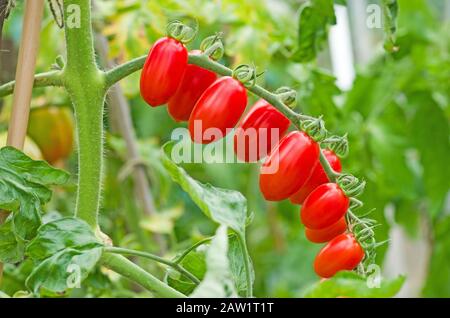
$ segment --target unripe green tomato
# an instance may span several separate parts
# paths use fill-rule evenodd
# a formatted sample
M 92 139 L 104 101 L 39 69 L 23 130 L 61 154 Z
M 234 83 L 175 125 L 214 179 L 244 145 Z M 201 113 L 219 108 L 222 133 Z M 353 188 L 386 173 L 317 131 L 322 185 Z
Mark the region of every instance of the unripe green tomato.
M 30 137 L 26 136 L 23 151 L 26 155 L 35 160 L 42 160 L 43 158 L 42 152 L 38 146 Z M 5 131 L 0 133 L 0 148 L 5 147 L 7 142 L 7 134 L 9 134 Z
M 70 155 L 73 147 L 73 140 L 74 122 L 72 113 L 68 108 L 58 107 L 40 107 L 31 110 L 30 115 L 28 129 L 28 135 L 34 140 L 41 150 L 44 157 L 50 164 L 66 158 Z

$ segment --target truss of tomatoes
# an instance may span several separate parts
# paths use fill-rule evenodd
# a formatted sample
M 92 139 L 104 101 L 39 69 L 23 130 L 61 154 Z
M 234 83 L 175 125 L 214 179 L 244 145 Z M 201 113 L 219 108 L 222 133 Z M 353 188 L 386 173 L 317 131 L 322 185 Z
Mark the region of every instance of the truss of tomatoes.
M 215 73 L 195 65 L 188 64 L 188 51 L 180 41 L 169 37 L 165 37 L 158 40 L 150 50 L 141 74 L 140 91 L 143 98 L 151 107 L 167 104 L 170 116 L 177 121 L 187 121 L 191 137 L 194 142 L 205 144 L 217 141 L 217 137 L 207 138 L 204 133 L 209 127 L 219 129 L 224 136 L 227 130 L 237 127 L 234 137 L 234 149 L 238 158 L 245 162 L 257 161 L 267 156 L 262 165 L 259 183 L 261 192 L 267 201 L 278 201 L 288 199 L 293 203 L 301 205 L 300 218 L 305 227 L 305 235 L 308 240 L 315 243 L 327 243 L 320 251 L 314 261 L 314 270 L 320 277 L 328 278 L 343 270 L 352 270 L 364 259 L 364 251 L 352 233 L 348 230 L 345 215 L 349 207 L 349 199 L 341 188 L 335 183 L 331 183 L 319 161 L 320 147 L 313 139 L 304 132 L 298 131 L 287 133 L 290 122 L 281 112 L 264 100 L 259 100 L 239 123 L 247 104 L 247 92 L 245 86 L 237 79 L 227 76 L 218 78 Z M 337 172 L 341 172 L 342 168 L 339 158 L 330 150 L 324 150 L 324 154 L 330 165 Z M 275 146 L 270 142 L 272 129 L 278 129 L 280 140 Z M 195 120 L 201 121 L 201 134 L 194 134 Z M 268 173 L 263 172 L 274 164 L 277 168 L 275 172 Z M 251 128 L 255 129 L 257 133 L 246 137 L 245 132 Z M 256 154 L 251 153 L 250 148 L 251 144 L 258 145 Z M 238 140 L 244 139 L 243 145 L 237 146 Z M 202 54 L 199 50 L 190 54 Z

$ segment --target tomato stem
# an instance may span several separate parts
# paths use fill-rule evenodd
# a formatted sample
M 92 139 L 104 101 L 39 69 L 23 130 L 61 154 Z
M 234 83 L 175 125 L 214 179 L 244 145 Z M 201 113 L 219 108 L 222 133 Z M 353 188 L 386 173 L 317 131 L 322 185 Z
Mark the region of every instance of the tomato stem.
M 153 254 L 145 252 L 128 249 L 124 248 L 114 247 L 106 247 L 104 251 L 117 254 L 128 255 L 138 256 L 153 260 L 160 263 L 167 265 L 171 267 L 188 278 L 197 285 L 201 282 L 198 278 L 181 266 L 178 262 L 168 260 Z
M 63 84 L 61 78 L 61 71 L 48 71 L 50 72 L 39 73 L 34 76 L 34 87 L 60 86 L 64 85 Z M 0 97 L 4 97 L 9 95 L 13 93 L 15 85 L 15 81 L 14 80 L 0 86 Z
M 103 108 L 106 90 L 104 83 L 104 75 L 97 66 L 94 53 L 91 20 L 91 0 L 68 0 L 64 1 L 65 22 L 65 35 L 67 54 L 67 62 L 62 74 L 62 81 L 69 94 L 74 107 L 77 125 L 78 145 L 78 183 L 75 215 L 88 223 L 95 231 L 98 226 L 97 216 L 100 204 L 101 184 L 101 177 L 103 162 Z M 78 23 L 76 28 L 72 23 Z M 79 20 L 70 20 L 75 18 Z
M 223 44 L 221 40 L 222 34 L 218 33 L 214 35 L 206 38 L 202 41 L 200 45 L 200 50 L 204 52 L 202 54 L 214 60 L 219 60 L 223 57 L 224 53 L 224 48 Z
M 186 298 L 186 296 L 161 281 L 132 262 L 126 258 L 124 256 L 110 253 L 104 253 L 101 259 L 102 264 L 110 269 L 135 282 L 160 297 L 175 298 Z

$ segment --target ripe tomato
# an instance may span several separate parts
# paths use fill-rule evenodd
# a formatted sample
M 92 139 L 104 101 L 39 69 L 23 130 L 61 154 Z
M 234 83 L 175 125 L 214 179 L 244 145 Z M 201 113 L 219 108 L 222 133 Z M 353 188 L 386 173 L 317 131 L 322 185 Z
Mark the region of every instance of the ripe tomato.
M 320 185 L 329 182 L 329 180 L 321 164 L 318 164 L 313 171 L 311 176 L 300 190 L 290 197 L 290 202 L 297 204 L 302 204 L 308 195 L 316 188 Z M 324 150 L 323 152 L 327 160 L 330 164 L 334 171 L 338 172 L 342 172 L 342 167 L 339 159 L 333 151 L 329 150 Z
M 169 101 L 170 97 L 175 93 L 181 81 L 183 75 L 187 66 L 188 56 L 187 50 L 182 43 L 172 38 L 164 37 L 155 42 L 148 55 L 141 73 L 140 84 L 140 89 L 141 95 L 146 102 L 153 107 L 165 104 Z
M 34 140 L 41 150 L 45 160 L 53 164 L 59 160 L 67 158 L 72 153 L 74 137 L 74 121 L 72 113 L 68 108 L 58 107 L 40 107 L 31 109 L 28 130 L 28 135 Z
M 317 255 L 314 262 L 314 270 L 320 277 L 329 278 L 335 275 L 338 271 L 345 270 L 352 270 L 364 259 L 364 251 L 353 235 L 353 234 L 348 233 L 346 234 L 342 234 L 336 237 L 323 247 Z
M 330 226 L 335 223 L 344 216 L 349 206 L 349 199 L 336 183 L 327 183 L 321 185 L 314 190 L 310 194 L 306 199 L 301 209 L 301 218 L 302 222 L 307 228 L 315 230 L 322 229 Z
M 191 139 L 195 142 L 204 144 L 216 141 L 222 138 L 237 124 L 245 109 L 247 102 L 247 95 L 245 87 L 237 80 L 231 77 L 226 76 L 218 79 L 206 89 L 197 102 L 189 118 L 189 128 Z
M 298 190 L 310 176 L 312 171 L 319 160 L 319 147 L 305 132 L 293 131 L 283 138 L 279 143 L 272 151 L 263 164 L 261 170 L 259 183 L 260 189 L 266 200 L 273 201 L 277 201 L 286 199 Z
M 177 121 L 187 121 L 197 101 L 205 90 L 217 79 L 217 75 L 213 72 L 192 64 L 188 64 L 180 84 L 175 94 L 170 99 L 168 105 L 168 111 L 172 118 Z M 200 54 L 201 50 L 195 50 L 190 53 L 196 54 Z
M 234 150 L 238 158 L 243 161 L 248 162 L 257 161 L 261 158 L 265 157 L 284 135 L 289 127 L 290 121 L 280 112 L 266 101 L 261 99 L 255 103 L 253 107 L 237 127 L 234 138 Z
M 339 221 L 326 228 L 317 230 L 313 230 L 305 227 L 305 235 L 308 240 L 315 243 L 323 243 L 329 241 L 338 235 L 344 233 L 347 228 L 347 224 L 344 216 Z

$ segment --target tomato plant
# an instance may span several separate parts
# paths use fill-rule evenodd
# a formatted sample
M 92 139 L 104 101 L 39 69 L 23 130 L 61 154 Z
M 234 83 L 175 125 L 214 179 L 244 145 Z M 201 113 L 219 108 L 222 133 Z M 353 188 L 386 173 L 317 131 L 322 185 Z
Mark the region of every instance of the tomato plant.
M 47 137 L 39 142 L 48 163 L 69 156 L 69 125 L 59 118 L 55 127 L 40 112 L 72 103 L 75 121 L 74 155 L 63 165 L 73 177 L 43 161 L 35 161 L 12 147 L 0 148 L 0 247 L 0 262 L 5 264 L 0 297 L 302 297 L 391 297 L 399 291 L 404 278 L 382 279 L 380 288 L 368 288 L 367 281 L 384 264 L 394 267 L 392 272 L 401 272 L 402 261 L 393 263 L 392 251 L 385 252 L 399 241 L 387 242 L 390 228 L 404 236 L 412 235 L 427 248 L 424 259 L 427 280 L 413 294 L 432 296 L 449 294 L 447 275 L 448 218 L 445 209 L 449 175 L 445 169 L 448 156 L 448 91 L 445 72 L 447 37 L 438 12 L 445 12 L 445 5 L 403 0 L 380 2 L 386 52 L 382 53 L 378 29 L 371 42 L 366 25 L 352 19 L 350 41 L 340 41 L 341 32 L 328 33 L 333 24 L 369 14 L 349 1 L 196 1 L 106 1 L 54 0 L 45 20 L 33 84 L 30 134 Z M 17 39 L 24 6 L 18 6 L 7 21 L 0 80 L 12 80 L 0 84 L 0 129 L 19 130 L 7 117 L 15 107 L 21 80 L 13 81 Z M 336 54 L 335 42 L 343 49 L 350 42 L 357 71 L 346 54 Z M 367 52 L 378 52 L 371 63 L 366 65 Z M 326 243 L 314 262 L 314 256 L 320 247 L 311 243 Z M 367 42 L 380 45 L 361 52 Z M 247 102 L 254 104 L 243 118 Z M 96 12 L 94 27 L 91 14 L 93 7 Z M 325 56 L 319 51 L 330 44 Z M 238 146 L 240 137 L 244 137 L 242 150 Z M 26 123 L 25 111 L 18 122 Z M 352 15 L 341 15 L 348 7 Z M 195 121 L 202 125 L 196 134 Z M 51 186 L 58 186 L 51 198 Z M 76 275 L 78 288 L 71 284 Z M 58 23 L 50 21 L 50 12 Z M 47 146 L 56 151 L 43 151 Z

